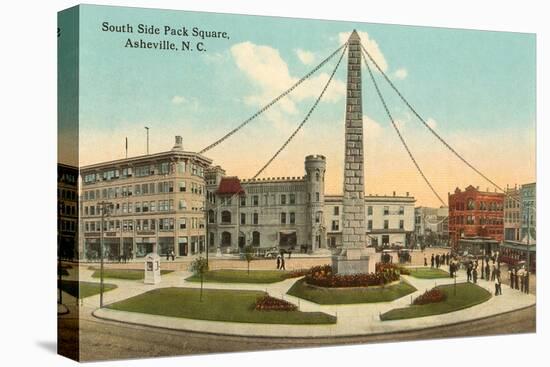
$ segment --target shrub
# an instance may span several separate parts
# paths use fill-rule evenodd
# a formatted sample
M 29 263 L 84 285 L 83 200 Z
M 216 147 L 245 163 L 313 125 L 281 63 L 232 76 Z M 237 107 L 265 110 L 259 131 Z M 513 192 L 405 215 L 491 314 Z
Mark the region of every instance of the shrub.
M 413 304 L 416 305 L 422 305 L 426 304 L 442 302 L 446 299 L 446 295 L 444 292 L 437 288 L 432 288 L 434 289 L 428 290 L 423 294 L 414 299 Z
M 383 263 L 377 263 L 376 266 L 376 272 L 392 271 L 396 271 L 404 275 L 410 275 L 410 270 L 404 267 L 397 264 Z
M 310 270 L 308 269 L 299 269 L 297 270 L 293 270 L 286 274 L 286 278 L 290 279 L 291 278 L 295 278 L 304 276 L 308 274 Z
M 269 296 L 270 295 L 265 295 L 265 296 L 258 298 L 256 301 L 254 309 L 258 311 L 295 311 L 298 309 L 297 306 L 291 303 L 284 300 Z

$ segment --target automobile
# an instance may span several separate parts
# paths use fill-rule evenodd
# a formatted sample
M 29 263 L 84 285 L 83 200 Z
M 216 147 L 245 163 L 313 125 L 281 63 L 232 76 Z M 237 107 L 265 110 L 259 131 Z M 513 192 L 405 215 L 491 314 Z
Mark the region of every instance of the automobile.
M 272 247 L 272 248 L 266 250 L 264 256 L 266 258 L 273 258 L 278 257 L 276 256 L 280 254 L 280 250 L 276 247 Z

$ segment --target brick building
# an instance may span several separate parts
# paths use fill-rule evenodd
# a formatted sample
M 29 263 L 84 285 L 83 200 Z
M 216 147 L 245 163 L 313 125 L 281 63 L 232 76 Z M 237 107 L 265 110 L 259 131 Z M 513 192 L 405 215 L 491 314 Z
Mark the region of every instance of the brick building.
M 504 231 L 503 218 L 504 194 L 494 192 L 482 191 L 470 185 L 463 191 L 456 187 L 454 194 L 448 194 L 449 212 L 449 234 L 452 247 L 457 250 L 460 238 L 477 237 L 489 238 L 496 241 L 502 241 Z

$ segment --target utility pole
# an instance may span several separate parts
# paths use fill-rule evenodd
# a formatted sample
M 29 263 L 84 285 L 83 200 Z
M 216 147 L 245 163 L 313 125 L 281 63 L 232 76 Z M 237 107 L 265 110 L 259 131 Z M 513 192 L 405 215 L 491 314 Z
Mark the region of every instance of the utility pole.
M 146 147 L 147 151 L 147 155 L 149 155 L 149 127 L 145 126 L 147 137 L 147 144 L 146 142 L 147 146 Z
M 100 307 L 101 309 L 103 306 L 104 280 L 104 229 L 103 231 L 105 217 L 108 217 L 110 214 L 110 210 L 113 203 L 103 201 L 100 203 L 101 207 L 101 212 L 100 235 Z

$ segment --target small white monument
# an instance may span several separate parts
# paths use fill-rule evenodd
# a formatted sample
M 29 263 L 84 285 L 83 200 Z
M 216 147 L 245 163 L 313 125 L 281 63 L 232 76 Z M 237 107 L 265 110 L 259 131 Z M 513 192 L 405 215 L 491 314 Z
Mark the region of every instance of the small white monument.
M 157 284 L 161 282 L 160 259 L 159 255 L 155 253 L 150 253 L 146 255 L 145 260 L 144 268 L 145 272 L 144 281 L 145 284 Z

